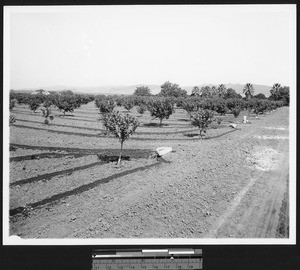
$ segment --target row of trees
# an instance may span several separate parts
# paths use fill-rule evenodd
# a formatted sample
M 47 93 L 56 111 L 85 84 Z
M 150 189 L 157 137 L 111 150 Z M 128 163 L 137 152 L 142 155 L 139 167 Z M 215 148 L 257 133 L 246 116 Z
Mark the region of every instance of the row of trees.
M 234 115 L 237 118 L 241 111 L 246 110 L 250 113 L 252 112 L 258 115 L 285 105 L 283 101 L 278 101 L 266 99 L 262 99 L 254 98 L 247 100 L 240 98 L 233 98 L 223 99 L 219 97 L 215 97 L 203 98 L 199 96 L 191 96 L 184 98 L 163 97 L 159 96 L 145 97 L 137 99 L 133 97 L 125 97 L 123 101 L 116 100 L 112 97 L 100 96 L 95 97 L 95 103 L 101 114 L 104 114 L 113 112 L 116 106 L 123 106 L 129 112 L 135 106 L 137 106 L 137 110 L 141 115 L 148 110 L 153 119 L 158 118 L 161 127 L 163 119 L 168 119 L 175 110 L 175 107 L 185 109 L 190 116 L 196 111 L 201 109 L 213 111 L 217 114 L 222 115 L 229 113 Z
M 134 133 L 139 125 L 138 119 L 128 114 L 122 114 L 113 109 L 117 106 L 123 106 L 126 110 L 130 111 L 134 106 L 138 106 L 138 112 L 143 114 L 147 109 L 153 118 L 159 118 L 161 127 L 163 119 L 168 119 L 174 111 L 176 106 L 185 109 L 190 115 L 191 124 L 199 128 L 201 138 L 206 131 L 209 125 L 215 120 L 213 115 L 217 114 L 221 115 L 229 112 L 237 117 L 242 110 L 246 109 L 257 114 L 289 104 L 289 89 L 276 84 L 273 86 L 270 98 L 260 97 L 255 97 L 253 88 L 250 83 L 246 85 L 244 91 L 246 98 L 244 99 L 232 89 L 226 89 L 225 85 L 220 85 L 218 88 L 206 87 L 200 89 L 195 87 L 191 96 L 187 96 L 186 91 L 182 89 L 176 84 L 168 82 L 162 85 L 160 94 L 156 96 L 151 96 L 149 87 L 141 87 L 137 88 L 133 96 L 124 97 L 97 95 L 99 96 L 76 95 L 70 91 L 46 95 L 40 94 L 34 95 L 15 93 L 11 93 L 10 98 L 10 109 L 12 110 L 16 102 L 21 103 L 28 104 L 33 111 L 40 107 L 45 118 L 45 124 L 49 123 L 48 119 L 53 120 L 51 113 L 50 107 L 54 105 L 65 113 L 70 112 L 84 104 L 94 100 L 96 105 L 102 115 L 101 119 L 106 130 L 116 136 L 120 140 L 121 148 L 118 163 L 121 161 L 123 145 L 130 135 Z M 13 116 L 10 122 L 14 121 Z
M 231 88 L 226 88 L 225 84 L 221 84 L 217 86 L 202 86 L 204 87 L 195 86 L 192 90 L 191 96 L 195 96 L 205 98 L 209 98 L 216 97 L 225 99 L 234 98 L 244 98 L 239 94 L 235 90 Z M 161 85 L 161 89 L 160 93 L 155 96 L 165 97 L 180 98 L 184 98 L 188 97 L 187 91 L 180 88 L 178 84 L 172 83 L 168 81 Z M 289 87 L 283 86 L 277 83 L 275 83 L 270 90 L 270 94 L 269 99 L 279 101 L 277 100 L 284 101 L 285 105 L 289 105 Z M 261 93 L 255 95 L 255 91 L 254 87 L 250 82 L 244 85 L 243 91 L 245 98 L 243 99 L 249 100 L 253 98 L 266 99 L 265 95 Z M 151 96 L 151 90 L 146 86 L 142 86 L 135 89 L 133 96 L 138 96 L 147 97 Z
M 94 100 L 94 95 L 90 95 L 74 94 L 72 91 L 68 90 L 67 91 L 57 92 L 53 92 L 48 95 L 42 94 L 34 94 L 34 95 L 26 93 L 20 93 L 10 92 L 10 110 L 14 110 L 13 109 L 16 103 L 20 104 L 24 104 L 28 105 L 31 110 L 35 112 L 39 108 L 45 107 L 48 108 L 52 105 L 56 106 L 65 115 L 66 112 L 72 112 L 76 109 L 80 107 L 81 105 L 86 104 Z
M 134 105 L 138 105 L 138 110 L 141 114 L 148 109 L 152 117 L 159 118 L 161 127 L 163 119 L 168 119 L 174 111 L 176 105 L 181 107 L 189 113 L 191 124 L 199 129 L 199 138 L 202 139 L 203 135 L 207 130 L 212 122 L 216 121 L 220 124 L 220 119 L 214 118 L 215 114 L 224 114 L 228 112 L 232 113 L 236 118 L 242 110 L 246 109 L 257 114 L 264 113 L 265 111 L 272 110 L 285 105 L 285 102 L 281 100 L 271 100 L 264 98 L 251 98 L 243 99 L 239 97 L 232 97 L 224 99 L 221 95 L 204 97 L 198 95 L 182 98 L 182 96 L 161 96 L 152 97 L 149 95 L 144 95 L 139 98 L 133 97 L 127 97 L 122 100 L 111 97 L 99 96 L 95 97 L 95 103 L 102 115 L 102 122 L 107 131 L 111 133 L 118 138 L 121 145 L 118 163 L 119 165 L 121 161 L 123 145 L 130 135 L 134 133 L 139 125 L 138 119 L 127 113 L 126 115 L 114 110 L 115 106 L 123 106 L 129 111 Z M 223 89 L 224 96 L 227 92 Z

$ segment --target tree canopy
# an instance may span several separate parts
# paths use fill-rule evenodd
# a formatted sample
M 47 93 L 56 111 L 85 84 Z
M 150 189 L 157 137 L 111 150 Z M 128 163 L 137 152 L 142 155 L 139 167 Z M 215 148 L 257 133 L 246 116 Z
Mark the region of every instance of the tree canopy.
M 254 87 L 251 83 L 247 83 L 244 87 L 243 92 L 244 93 L 247 100 L 251 99 L 253 97 L 254 93 L 255 92 Z
M 276 85 L 275 83 L 270 91 L 270 97 L 268 97 L 272 100 L 279 101 L 283 101 L 284 103 L 284 105 L 289 105 L 289 98 L 290 100 L 289 93 L 289 87 L 285 86 L 283 88 L 280 84 L 276 83 Z
M 182 97 L 186 97 L 187 95 L 187 91 L 183 89 L 180 88 L 178 84 L 174 84 L 168 81 L 161 85 L 161 90 L 159 94 L 159 96 L 168 97 L 176 97 L 174 98 Z
M 138 86 L 134 92 L 134 95 L 139 96 L 151 96 L 151 91 L 149 87 L 147 86 L 140 86 L 139 88 Z

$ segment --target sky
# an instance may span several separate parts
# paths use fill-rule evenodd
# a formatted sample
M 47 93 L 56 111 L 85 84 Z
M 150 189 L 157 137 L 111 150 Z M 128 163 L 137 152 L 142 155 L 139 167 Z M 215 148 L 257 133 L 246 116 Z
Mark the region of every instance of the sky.
M 225 6 L 183 5 L 181 6 L 115 6 L 5 7 L 5 17 L 4 56 L 10 89 L 38 88 L 62 85 L 74 87 L 83 87 L 108 85 L 161 84 L 168 81 L 182 85 L 196 86 L 201 84 L 240 83 L 244 84 L 249 82 L 255 84 L 272 85 L 277 82 L 288 86 L 294 78 L 296 64 L 296 5 L 231 5 Z

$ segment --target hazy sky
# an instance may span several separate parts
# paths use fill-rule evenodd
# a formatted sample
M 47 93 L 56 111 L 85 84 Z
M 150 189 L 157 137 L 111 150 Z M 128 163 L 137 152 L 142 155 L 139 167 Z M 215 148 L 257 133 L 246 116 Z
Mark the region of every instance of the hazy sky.
M 5 24 L 7 46 L 5 56 L 10 65 L 10 89 L 29 88 L 63 85 L 76 87 L 81 86 L 151 84 L 161 84 L 167 80 L 182 85 L 198 85 L 204 83 L 247 83 L 271 85 L 277 82 L 288 86 L 294 73 L 295 53 L 295 5 L 249 6 L 245 5 L 235 6 L 122 6 L 36 7 L 7 7 L 4 14 L 9 15 Z

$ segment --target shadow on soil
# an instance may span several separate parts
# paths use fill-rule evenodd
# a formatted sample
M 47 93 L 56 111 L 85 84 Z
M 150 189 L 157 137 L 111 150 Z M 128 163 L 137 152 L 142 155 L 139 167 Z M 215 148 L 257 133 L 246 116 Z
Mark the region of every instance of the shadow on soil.
M 52 126 L 69 127 L 79 129 L 89 130 L 98 131 L 105 131 L 104 129 L 94 128 L 78 126 L 70 125 L 61 124 L 51 123 L 51 127 Z M 16 121 L 25 122 L 41 124 L 43 124 L 42 121 L 34 121 L 30 120 L 16 119 Z
M 90 130 L 94 131 L 98 131 L 102 132 L 101 135 L 105 132 L 106 132 L 106 130 L 98 128 L 94 128 L 77 126 L 71 125 L 59 124 L 51 123 L 50 126 L 68 127 L 77 129 Z M 137 132 L 134 134 L 152 135 L 174 134 L 178 134 L 187 132 L 192 130 L 188 129 L 190 130 L 173 131 L 165 132 Z M 35 121 L 19 119 L 15 119 L 18 121 L 23 122 L 35 123 L 40 124 L 44 124 L 40 121 Z M 13 126 L 28 128 L 34 128 L 36 127 L 31 127 L 19 125 L 15 125 Z M 58 132 L 65 132 L 63 131 L 55 131 Z M 50 131 L 47 129 L 43 129 L 48 131 Z M 74 133 L 77 134 L 82 134 L 80 133 Z
M 177 121 L 190 122 L 190 120 L 188 119 L 177 119 Z
M 11 217 L 12 216 L 22 213 L 25 209 L 29 208 L 33 209 L 39 207 L 43 206 L 50 203 L 54 203 L 58 201 L 59 200 L 63 199 L 72 195 L 77 195 L 96 187 L 102 184 L 106 183 L 115 179 L 121 177 L 140 171 L 144 171 L 145 170 L 159 165 L 163 163 L 171 163 L 161 158 L 157 158 L 157 162 L 153 164 L 147 166 L 139 167 L 134 169 L 119 173 L 113 175 L 105 178 L 100 179 L 88 184 L 82 185 L 74 189 L 54 195 L 50 197 L 34 203 L 30 204 L 29 203 L 26 207 L 19 207 L 12 209 L 11 208 L 9 212 Z
M 234 132 L 240 129 L 234 129 L 223 133 L 219 135 L 213 136 L 204 137 L 203 139 L 209 140 L 210 139 L 218 138 L 226 135 L 227 134 Z M 184 136 L 191 137 L 199 137 L 199 132 L 197 133 L 190 133 L 184 134 Z
M 61 147 L 43 146 L 29 145 L 17 144 L 12 143 L 10 146 L 18 148 L 26 149 L 39 150 L 55 151 L 60 152 L 65 152 L 72 153 L 86 155 L 96 155 L 100 154 L 107 155 L 118 155 L 120 150 L 121 149 L 109 149 L 111 148 L 103 149 L 91 149 L 77 148 Z M 149 156 L 153 151 L 154 150 L 148 149 L 128 149 L 124 148 L 122 152 L 125 154 L 123 155 L 128 155 L 132 157 L 133 158 L 148 158 Z
M 10 158 L 10 162 L 18 162 L 26 160 L 31 160 L 47 158 L 55 158 L 68 157 L 77 158 L 85 156 L 85 154 L 67 153 L 69 154 L 55 153 L 42 153 L 38 154 L 28 155 L 12 157 Z
M 102 130 L 102 133 L 94 134 L 84 133 L 65 131 L 55 130 L 47 129 L 49 128 L 32 127 L 14 124 L 13 126 L 20 128 L 25 128 L 30 129 L 48 131 L 46 132 L 55 133 L 69 135 L 73 135 L 77 136 L 88 137 L 104 138 L 108 136 L 104 134 L 106 130 Z M 159 135 L 178 134 L 186 132 L 190 130 L 182 130 L 184 131 L 166 132 L 156 133 L 144 132 L 138 133 L 138 132 L 135 134 L 146 135 Z M 178 138 L 147 138 L 131 137 L 131 140 L 140 140 L 144 141 L 151 140 L 184 140 L 186 139 Z M 49 124 L 50 127 L 53 124 Z
M 10 184 L 10 187 L 18 185 L 22 185 L 39 181 L 44 181 L 49 180 L 56 176 L 63 175 L 71 175 L 73 172 L 90 168 L 95 166 L 100 165 L 107 163 L 108 162 L 103 161 L 99 162 L 99 161 L 90 164 L 74 168 L 68 169 L 63 170 L 45 174 L 32 177 L 29 178 L 16 181 Z
M 158 127 L 169 126 L 169 124 L 166 124 L 162 123 L 161 125 L 158 123 L 145 123 L 141 126 L 146 127 Z

